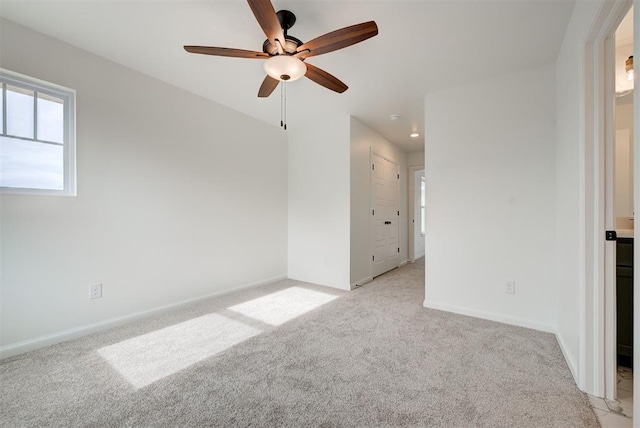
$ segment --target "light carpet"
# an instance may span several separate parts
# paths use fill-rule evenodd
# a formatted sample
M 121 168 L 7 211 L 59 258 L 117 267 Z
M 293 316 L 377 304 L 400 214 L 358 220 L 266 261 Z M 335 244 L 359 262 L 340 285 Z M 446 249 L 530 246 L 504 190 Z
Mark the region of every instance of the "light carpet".
M 425 272 L 409 264 L 349 293 L 289 280 L 200 303 L 189 308 L 0 361 L 0 425 L 10 427 L 73 426 L 115 427 L 212 426 L 372 427 L 376 426 L 519 427 L 598 427 L 598 423 L 586 396 L 576 388 L 556 341 L 551 334 L 423 308 Z

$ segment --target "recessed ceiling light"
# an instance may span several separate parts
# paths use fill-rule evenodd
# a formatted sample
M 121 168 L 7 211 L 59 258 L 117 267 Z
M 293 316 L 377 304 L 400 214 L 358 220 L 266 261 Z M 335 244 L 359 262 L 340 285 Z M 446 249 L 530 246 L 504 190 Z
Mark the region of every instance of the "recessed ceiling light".
M 390 116 L 390 120 L 394 121 L 399 119 L 400 117 L 400 115 L 398 114 L 391 114 Z
M 411 134 L 410 133 L 410 137 L 415 138 L 419 137 L 420 134 L 416 132 Z

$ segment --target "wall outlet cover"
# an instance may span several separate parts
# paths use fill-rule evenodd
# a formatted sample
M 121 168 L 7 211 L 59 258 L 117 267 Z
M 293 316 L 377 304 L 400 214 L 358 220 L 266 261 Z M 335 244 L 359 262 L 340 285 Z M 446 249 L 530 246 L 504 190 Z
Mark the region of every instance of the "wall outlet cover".
M 90 285 L 89 290 L 89 298 L 92 299 L 101 298 L 102 296 L 102 284 L 93 284 L 95 285 Z
M 515 281 L 507 281 L 505 287 L 505 293 L 508 294 L 515 294 Z

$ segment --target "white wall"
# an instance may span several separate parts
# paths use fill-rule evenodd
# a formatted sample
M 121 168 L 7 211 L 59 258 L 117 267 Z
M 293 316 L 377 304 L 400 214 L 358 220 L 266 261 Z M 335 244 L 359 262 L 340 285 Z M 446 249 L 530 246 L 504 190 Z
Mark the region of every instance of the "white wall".
M 7 349 L 19 343 L 199 297 L 287 275 L 287 139 L 281 130 L 5 20 L 0 22 L 0 63 L 2 67 L 77 90 L 77 197 L 1 196 L 1 345 Z M 88 300 L 88 285 L 103 282 L 103 299 Z
M 580 220 L 584 215 L 584 199 L 582 161 L 584 154 L 584 92 L 585 84 L 583 51 L 585 38 L 598 11 L 601 1 L 581 1 L 576 3 L 556 64 L 556 100 L 557 118 L 556 171 L 557 180 L 556 193 L 556 248 L 557 270 L 556 275 L 558 308 L 556 316 L 556 334 L 573 374 L 577 378 L 579 359 L 580 314 L 580 295 L 584 277 L 581 273 L 584 269 L 582 255 L 584 234 L 580 230 L 585 226 Z
M 367 137 L 373 132 L 358 120 L 351 116 L 350 134 L 350 148 L 351 152 L 350 161 L 350 188 L 351 196 L 350 201 L 351 205 L 350 210 L 350 281 L 351 285 L 362 284 L 372 279 L 371 267 L 370 228 L 370 214 L 371 204 L 370 200 L 371 190 L 369 169 L 370 165 L 371 138 Z M 373 138 L 382 139 L 375 132 Z
M 479 83 L 469 85 L 426 96 L 425 108 L 427 215 L 426 246 L 426 306 L 552 331 L 555 326 L 556 309 L 555 194 L 555 74 L 551 65 Z M 516 281 L 515 295 L 505 294 L 506 281 Z
M 621 98 L 616 98 L 615 117 L 616 138 L 615 141 L 615 176 L 614 193 L 615 213 L 616 217 L 633 217 L 634 213 L 633 192 L 633 136 L 634 132 L 633 109 L 633 95 L 629 94 Z
M 371 213 L 370 190 L 370 153 L 376 154 L 394 162 L 398 165 L 400 173 L 399 198 L 400 219 L 399 226 L 400 261 L 405 262 L 408 258 L 408 175 L 407 154 L 397 146 L 392 143 L 354 117 L 351 117 L 350 126 L 351 154 L 350 166 L 351 186 L 351 285 L 360 284 L 371 279 L 371 264 L 370 229 Z
M 301 113 L 306 105 L 297 103 L 297 117 L 289 121 L 293 126 L 289 128 L 289 181 L 288 276 L 294 279 L 346 290 L 350 290 L 349 273 L 349 116 L 343 113 L 320 111 Z M 305 116 L 311 123 L 304 125 Z
M 411 153 L 407 154 L 407 159 L 408 165 L 409 167 L 413 166 L 417 166 L 424 165 L 425 159 L 424 157 L 425 155 L 424 151 L 420 152 Z

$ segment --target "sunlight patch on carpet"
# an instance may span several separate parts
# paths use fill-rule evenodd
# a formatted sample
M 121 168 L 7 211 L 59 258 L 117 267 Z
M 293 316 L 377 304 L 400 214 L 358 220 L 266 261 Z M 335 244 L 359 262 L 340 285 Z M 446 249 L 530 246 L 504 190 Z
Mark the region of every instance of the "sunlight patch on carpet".
M 262 332 L 244 324 L 214 313 L 200 317 L 111 345 L 98 350 L 99 354 L 107 361 L 135 388 L 141 388 L 225 350 Z
M 317 308 L 337 298 L 337 296 L 321 292 L 298 287 L 291 287 L 284 290 L 280 291 L 249 301 L 228 308 L 228 309 L 271 325 L 278 326 L 305 313 Z

